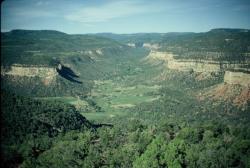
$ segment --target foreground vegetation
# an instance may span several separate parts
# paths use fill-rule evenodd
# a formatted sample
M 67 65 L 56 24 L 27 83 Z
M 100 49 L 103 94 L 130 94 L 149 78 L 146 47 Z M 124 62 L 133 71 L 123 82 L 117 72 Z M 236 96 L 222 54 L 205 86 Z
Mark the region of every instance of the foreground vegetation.
M 2 133 L 2 148 L 4 156 L 3 166 L 8 167 L 16 166 L 21 164 L 21 167 L 249 167 L 250 147 L 250 130 L 248 125 L 241 123 L 228 122 L 215 120 L 208 120 L 202 123 L 194 123 L 183 120 L 175 120 L 164 118 L 155 122 L 155 124 L 146 124 L 143 119 L 120 116 L 119 118 L 112 120 L 113 127 L 105 126 L 97 128 L 86 120 L 72 107 L 58 103 L 48 104 L 48 102 L 34 101 L 10 94 L 4 93 L 5 99 L 0 103 L 3 108 L 4 124 L 1 131 Z M 28 108 L 34 105 L 40 108 Z M 13 119 L 13 115 L 18 117 Z M 153 116 L 150 120 L 154 120 Z

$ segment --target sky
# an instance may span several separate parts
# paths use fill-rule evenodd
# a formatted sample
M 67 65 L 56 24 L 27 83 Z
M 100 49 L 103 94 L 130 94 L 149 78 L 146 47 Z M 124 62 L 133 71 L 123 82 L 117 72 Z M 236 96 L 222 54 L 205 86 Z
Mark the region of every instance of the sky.
M 205 32 L 215 28 L 239 28 L 250 29 L 250 0 L 4 0 L 1 5 L 1 33 L 15 29 L 42 30 L 56 30 L 71 34 L 99 33 L 101 32 L 124 33 L 157 32 L 161 33 L 170 32 Z

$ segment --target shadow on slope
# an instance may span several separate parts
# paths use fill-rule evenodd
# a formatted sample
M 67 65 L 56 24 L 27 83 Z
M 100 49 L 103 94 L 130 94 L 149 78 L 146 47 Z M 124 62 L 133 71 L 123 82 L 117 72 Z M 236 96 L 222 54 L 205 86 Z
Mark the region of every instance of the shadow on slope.
M 82 84 L 82 82 L 78 80 L 74 79 L 75 78 L 79 78 L 79 76 L 74 73 L 69 67 L 64 66 L 60 64 L 59 64 L 58 68 L 56 68 L 57 71 L 59 75 L 68 80 L 72 82 L 73 82 L 77 83 Z

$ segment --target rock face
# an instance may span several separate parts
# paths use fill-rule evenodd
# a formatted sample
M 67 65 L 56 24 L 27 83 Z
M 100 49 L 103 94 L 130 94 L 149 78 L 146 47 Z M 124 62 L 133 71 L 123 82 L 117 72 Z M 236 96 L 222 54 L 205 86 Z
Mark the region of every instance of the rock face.
M 166 62 L 166 66 L 170 69 L 182 71 L 188 71 L 192 70 L 196 72 L 217 72 L 222 70 L 231 68 L 232 69 L 242 69 L 241 66 L 243 65 L 239 64 L 230 64 L 227 62 L 221 62 L 206 60 L 202 60 L 182 59 L 175 59 L 173 54 L 168 52 L 165 52 L 151 51 L 149 55 L 147 56 L 146 60 L 150 61 L 159 60 Z
M 170 69 L 181 71 L 189 71 L 191 70 L 196 72 L 205 73 L 210 72 L 208 73 L 214 72 L 225 71 L 224 80 L 225 83 L 230 84 L 236 84 L 244 86 L 250 86 L 250 73 L 242 72 L 237 72 L 226 70 L 229 69 L 240 70 L 244 70 L 249 72 L 249 70 L 244 68 L 241 68 L 242 64 L 230 64 L 227 62 L 221 62 L 221 63 L 214 61 L 202 60 L 198 60 L 200 61 L 194 60 L 174 59 L 174 55 L 171 53 L 165 52 L 151 51 L 149 55 L 146 57 L 145 61 L 149 62 L 150 63 L 154 63 L 160 60 L 165 62 L 166 66 Z
M 97 49 L 95 52 L 100 55 L 103 55 L 103 53 L 101 49 Z
M 41 78 L 45 85 L 47 85 L 53 82 L 55 79 L 57 75 L 57 73 L 56 69 L 51 67 L 37 66 L 27 66 L 15 64 L 11 66 L 8 69 L 1 67 L 1 75 L 6 76 L 4 75 L 17 76 L 33 77 L 37 77 Z
M 159 44 L 149 43 L 145 43 L 144 42 L 143 47 L 148 48 L 152 50 L 156 50 L 160 48 L 161 48 Z
M 237 84 L 245 86 L 249 86 L 250 88 L 250 75 L 249 73 L 237 72 L 230 71 L 226 71 L 224 77 L 224 82 L 228 84 Z
M 166 62 L 166 66 L 170 69 L 182 71 L 188 71 L 192 70 L 196 72 L 215 72 L 220 71 L 220 64 L 215 62 L 209 61 L 199 61 L 192 60 L 174 59 L 174 55 L 172 53 L 164 52 L 151 51 L 149 55 L 148 54 L 147 59 L 156 60 L 162 60 Z
M 127 45 L 131 47 L 135 47 L 135 43 L 127 43 Z
M 220 71 L 220 65 L 215 63 L 211 63 L 206 61 L 200 62 L 189 61 L 177 60 L 174 59 L 168 62 L 168 66 L 170 69 L 174 69 L 182 71 L 188 71 L 192 70 L 196 72 L 215 72 Z
M 234 85 L 225 83 L 221 83 L 208 88 L 203 91 L 202 92 L 199 96 L 197 96 L 198 99 L 203 101 L 207 98 L 219 101 L 228 102 L 229 102 L 239 107 L 247 107 L 250 100 L 250 87 L 248 86 L 238 85 Z

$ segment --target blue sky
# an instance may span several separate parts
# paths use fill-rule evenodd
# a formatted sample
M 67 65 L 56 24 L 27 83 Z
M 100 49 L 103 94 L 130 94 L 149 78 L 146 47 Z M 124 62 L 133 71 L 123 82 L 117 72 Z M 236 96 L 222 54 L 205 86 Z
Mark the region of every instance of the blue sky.
M 250 0 L 5 0 L 1 5 L 1 31 L 9 31 L 13 29 L 50 30 L 56 30 L 72 34 L 94 33 L 101 32 L 126 33 L 149 32 L 202 32 L 207 31 L 213 28 L 245 28 L 250 29 Z

